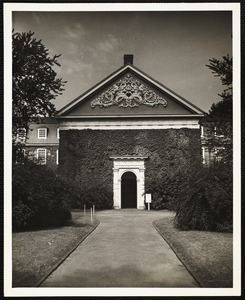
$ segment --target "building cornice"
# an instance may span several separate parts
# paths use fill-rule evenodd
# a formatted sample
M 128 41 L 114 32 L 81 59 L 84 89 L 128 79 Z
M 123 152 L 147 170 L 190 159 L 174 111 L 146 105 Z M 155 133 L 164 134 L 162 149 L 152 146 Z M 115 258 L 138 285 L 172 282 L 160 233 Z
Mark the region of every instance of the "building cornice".
M 110 156 L 110 159 L 117 160 L 144 160 L 150 158 L 147 156 L 130 156 L 127 155 L 123 156 Z
M 25 146 L 31 146 L 29 147 L 33 146 L 37 147 L 48 146 L 59 146 L 59 143 L 26 143 Z
M 144 114 L 140 115 L 135 115 L 131 114 L 133 115 L 109 115 L 101 116 L 103 115 L 95 116 L 91 115 L 87 116 L 59 116 L 55 117 L 59 120 L 60 119 L 108 119 L 106 118 L 112 119 L 116 119 L 120 118 L 124 119 L 131 118 L 138 118 L 136 119 L 143 118 L 165 118 L 163 119 L 170 118 L 201 118 L 205 115 L 198 114 L 182 115 L 173 115 L 175 114 L 169 115 L 154 115 L 150 114 L 148 115 Z

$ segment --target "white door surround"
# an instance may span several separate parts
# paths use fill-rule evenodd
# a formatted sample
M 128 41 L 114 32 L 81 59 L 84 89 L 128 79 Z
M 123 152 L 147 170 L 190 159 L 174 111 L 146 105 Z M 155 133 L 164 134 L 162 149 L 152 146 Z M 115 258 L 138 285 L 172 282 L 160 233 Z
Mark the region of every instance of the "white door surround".
M 137 156 L 115 156 L 110 157 L 113 161 L 113 205 L 114 209 L 121 209 L 121 181 L 122 175 L 126 172 L 131 172 L 136 175 L 137 185 L 137 209 L 145 209 L 144 199 L 145 187 L 145 160 L 149 157 Z

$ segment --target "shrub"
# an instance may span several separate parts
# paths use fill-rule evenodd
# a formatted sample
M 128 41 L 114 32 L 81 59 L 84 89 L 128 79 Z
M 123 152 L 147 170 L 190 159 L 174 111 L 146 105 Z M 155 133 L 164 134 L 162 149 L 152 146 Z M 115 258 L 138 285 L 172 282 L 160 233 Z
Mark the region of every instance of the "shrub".
M 34 164 L 33 162 L 28 161 L 17 165 L 13 165 L 13 179 L 12 189 L 13 193 L 12 202 L 12 220 L 13 230 L 37 229 L 51 227 L 61 226 L 67 224 L 71 218 L 71 214 L 69 210 L 72 208 L 78 208 L 82 209 L 84 204 L 89 208 L 95 205 L 96 209 L 101 209 L 112 208 L 113 203 L 112 198 L 112 193 L 108 192 L 105 188 L 87 188 L 85 189 L 71 179 L 66 179 L 59 175 L 53 170 L 43 165 Z
M 33 228 L 34 229 L 50 227 L 58 227 L 63 226 L 68 224 L 71 219 L 71 215 L 70 211 L 66 208 L 62 207 L 59 207 L 51 209 L 41 208 L 39 211 L 39 213 L 29 220 L 29 227 Z
M 214 226 L 214 221 L 211 212 L 209 203 L 205 197 L 205 191 L 201 188 L 195 191 L 190 197 L 188 195 L 185 199 L 179 206 L 176 213 L 175 222 L 176 227 L 183 230 L 211 230 Z
M 168 176 L 164 176 L 164 178 L 157 178 L 154 180 L 149 184 L 149 188 L 146 189 L 146 193 L 148 193 L 152 194 L 152 201 L 151 205 L 152 209 L 157 209 L 155 210 L 163 209 L 167 209 L 174 195 L 176 195 L 178 192 L 177 180 L 175 181 L 173 177 Z
M 67 221 L 72 217 L 69 211 L 72 194 L 71 190 L 65 182 L 52 170 L 42 165 L 37 165 L 31 162 L 27 162 L 19 165 L 13 165 L 12 190 L 12 220 L 13 230 L 32 229 L 36 229 L 40 228 L 65 225 Z
M 75 197 L 77 198 L 72 200 L 72 208 L 83 208 L 85 203 L 86 208 L 91 208 L 94 204 L 97 210 L 98 209 L 109 209 L 113 207 L 112 193 L 111 193 L 104 188 L 86 188 L 88 189 L 84 189 L 80 190 L 79 197 Z
M 190 184 L 191 171 L 187 169 L 183 169 L 175 172 L 176 173 L 171 173 L 165 174 L 159 177 L 157 177 L 148 184 L 148 188 L 146 189 L 146 193 L 152 193 L 152 208 L 157 210 L 162 209 L 176 210 L 178 205 L 181 201 L 184 193 L 186 193 Z
M 148 183 L 148 187 L 145 192 L 152 194 L 152 209 L 168 209 L 176 211 L 174 223 L 177 228 L 183 230 L 198 230 L 221 231 L 232 232 L 233 197 L 232 178 L 232 168 L 230 164 L 225 164 L 221 162 L 216 162 L 208 168 L 195 166 L 191 169 L 183 169 L 175 173 L 162 175 Z
M 174 222 L 176 227 L 182 230 L 198 230 L 221 231 L 231 232 L 232 230 L 233 199 L 232 176 L 232 171 L 230 167 L 222 163 L 216 163 L 208 168 L 204 168 L 198 173 L 193 175 L 192 182 L 189 188 L 189 192 L 184 194 L 182 201 L 179 201 L 176 207 L 176 214 Z

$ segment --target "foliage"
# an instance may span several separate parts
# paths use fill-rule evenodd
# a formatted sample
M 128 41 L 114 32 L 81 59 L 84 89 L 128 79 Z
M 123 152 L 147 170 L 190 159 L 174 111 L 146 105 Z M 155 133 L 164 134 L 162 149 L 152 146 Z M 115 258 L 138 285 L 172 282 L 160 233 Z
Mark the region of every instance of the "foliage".
M 232 122 L 218 121 L 213 118 L 206 118 L 206 120 L 203 120 L 201 124 L 204 128 L 205 133 L 202 139 L 204 144 L 207 148 L 210 155 L 213 153 L 217 160 L 221 160 L 225 163 L 231 165 L 233 161 L 233 141 Z
M 220 77 L 222 84 L 226 86 L 227 88 L 218 96 L 222 97 L 222 101 L 212 105 L 210 111 L 209 110 L 210 115 L 222 120 L 231 121 L 232 119 L 232 57 L 231 59 L 227 53 L 227 56 L 223 56 L 223 60 L 218 60 L 214 58 L 209 60 L 210 64 L 206 65 L 212 72 L 216 77 Z
M 152 202 L 151 207 L 156 210 L 163 209 L 176 210 L 177 205 L 182 199 L 183 195 L 187 190 L 189 186 L 190 170 L 181 170 L 173 174 L 170 173 L 166 174 L 162 177 L 157 177 L 150 182 L 149 186 L 146 190 L 146 193 L 152 193 Z
M 112 193 L 111 193 L 104 188 L 92 188 L 88 189 L 81 189 L 80 191 L 79 198 L 73 199 L 72 204 L 72 208 L 78 208 L 83 209 L 85 204 L 86 206 L 86 210 L 92 208 L 94 204 L 95 205 L 95 209 L 111 209 L 113 206 L 112 197 Z
M 73 208 L 78 208 L 82 209 L 85 203 L 87 208 L 91 208 L 94 204 L 96 209 L 108 208 L 112 208 L 112 195 L 102 188 L 100 189 L 84 189 L 71 179 L 65 179 L 50 168 L 44 165 L 39 165 L 27 160 L 22 160 L 21 164 L 13 165 L 13 174 L 12 197 L 13 201 L 12 205 L 13 215 L 13 230 L 34 229 L 61 226 L 67 224 L 71 218 L 70 209 Z
M 176 213 L 174 222 L 176 227 L 182 230 L 198 230 L 221 231 L 232 231 L 233 190 L 232 161 L 233 156 L 232 149 L 232 60 L 227 54 L 222 60 L 210 59 L 210 64 L 206 66 L 217 76 L 220 77 L 222 84 L 227 87 L 220 95 L 223 99 L 219 102 L 212 105 L 208 115 L 202 120 L 201 125 L 203 125 L 205 131 L 203 139 L 204 144 L 208 149 L 209 153 L 216 150 L 216 157 L 221 157 L 220 161 L 215 161 L 208 167 L 203 167 L 197 172 L 192 174 L 189 178 L 190 185 L 187 189 L 183 189 L 182 199 L 177 198 L 175 209 Z
M 217 151 L 218 156 L 222 157 L 225 163 L 232 163 L 233 154 L 232 149 L 233 140 L 232 125 L 232 97 L 233 99 L 232 90 L 232 58 L 228 56 L 223 56 L 222 60 L 210 59 L 210 64 L 206 66 L 212 71 L 215 76 L 220 77 L 222 84 L 226 86 L 226 89 L 219 95 L 223 99 L 217 103 L 213 103 L 209 111 L 209 113 L 202 122 L 202 124 L 206 129 L 205 144 L 208 146 L 209 152 L 220 146 L 224 147 Z
M 208 168 L 203 168 L 197 174 L 193 174 L 192 182 L 187 193 L 182 193 L 182 201 L 179 201 L 176 211 L 175 222 L 176 227 L 182 230 L 198 230 L 221 231 L 232 231 L 232 209 L 233 205 L 232 168 L 224 163 L 220 162 L 212 165 Z
M 13 55 L 12 59 L 13 69 L 13 124 L 12 128 L 13 140 L 16 139 L 18 129 L 23 128 L 28 129 L 29 122 L 36 122 L 40 116 L 53 116 L 55 112 L 55 107 L 51 100 L 55 99 L 57 95 L 62 93 L 65 82 L 60 78 L 56 78 L 56 73 L 53 68 L 55 66 L 60 66 L 57 59 L 58 59 L 60 55 L 54 55 L 54 57 L 49 57 L 48 49 L 43 44 L 41 40 L 37 40 L 33 37 L 34 33 L 30 31 L 28 33 L 12 33 L 12 49 Z
M 189 166 L 181 167 L 166 173 L 157 176 L 150 182 L 148 187 L 146 188 L 146 192 L 152 194 L 152 209 L 166 209 L 176 211 L 183 198 L 183 194 L 188 194 L 189 188 L 192 183 L 193 178 L 193 174 L 197 174 L 198 171 L 202 166 L 200 158 L 199 161 L 194 161 Z
M 222 56 L 223 60 L 218 60 L 214 58 L 209 60 L 211 64 L 207 65 L 212 71 L 212 73 L 221 78 L 221 80 L 222 84 L 228 86 L 232 84 L 232 58 L 229 57 L 229 54 L 226 55 L 228 56 Z
M 32 229 L 65 225 L 71 216 L 69 210 L 71 199 L 72 197 L 76 196 L 75 191 L 69 186 L 53 171 L 45 166 L 32 163 L 33 162 L 28 161 L 22 164 L 13 165 L 12 188 L 12 202 L 13 230 L 26 229 Z

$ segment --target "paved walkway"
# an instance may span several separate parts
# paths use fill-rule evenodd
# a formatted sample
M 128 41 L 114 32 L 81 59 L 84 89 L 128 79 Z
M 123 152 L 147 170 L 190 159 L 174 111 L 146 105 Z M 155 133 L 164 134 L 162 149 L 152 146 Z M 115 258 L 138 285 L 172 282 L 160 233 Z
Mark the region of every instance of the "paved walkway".
M 163 217 L 169 212 L 143 211 L 131 209 L 121 210 L 110 210 L 97 213 L 96 217 L 100 220 L 100 224 L 91 235 L 86 238 L 82 243 L 43 283 L 41 287 L 198 287 L 198 285 L 168 245 L 158 233 L 152 225 L 153 221 Z

